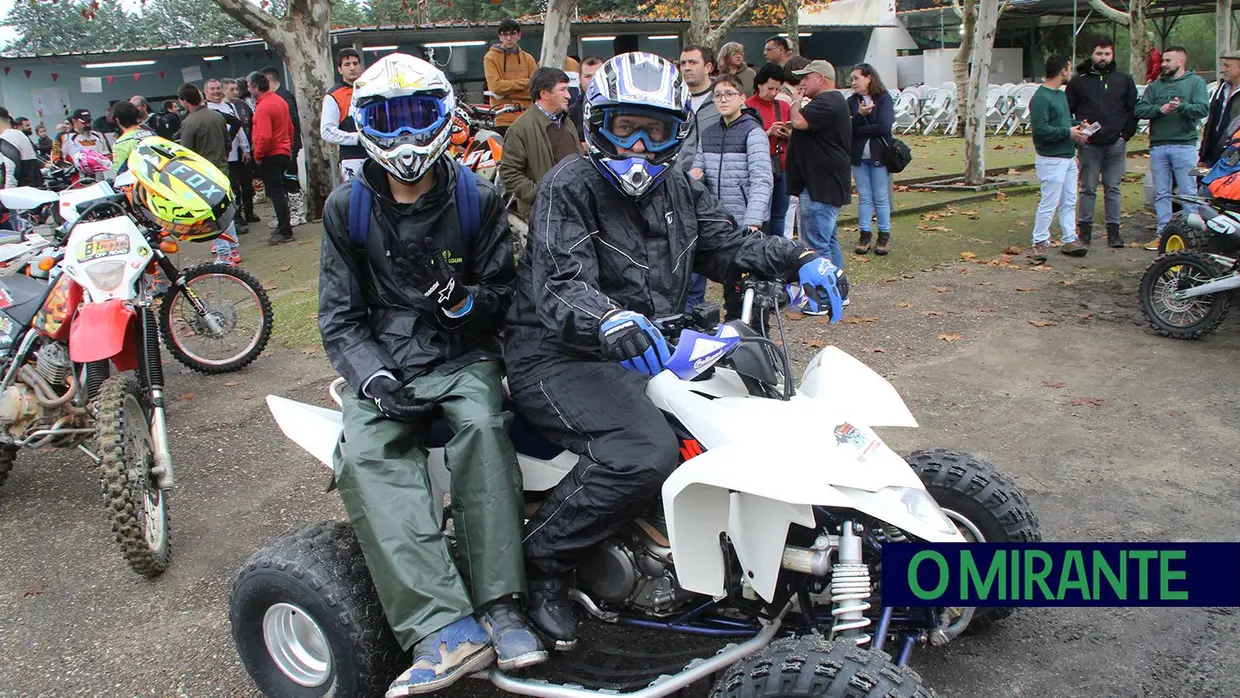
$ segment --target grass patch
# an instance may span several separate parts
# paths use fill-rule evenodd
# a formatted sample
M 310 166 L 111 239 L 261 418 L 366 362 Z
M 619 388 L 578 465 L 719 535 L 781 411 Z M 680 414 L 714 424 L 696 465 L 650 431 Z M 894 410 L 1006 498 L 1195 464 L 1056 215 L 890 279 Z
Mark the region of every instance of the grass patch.
M 924 136 L 916 135 L 900 136 L 912 150 L 913 159 L 905 171 L 896 176 L 897 184 L 903 180 L 941 174 L 945 176 L 962 173 L 964 169 L 964 142 L 962 138 L 942 136 Z M 987 135 L 985 146 L 985 165 L 986 169 L 1030 165 L 1036 156 L 1031 135 L 999 136 Z M 1129 142 L 1128 151 L 1148 148 L 1148 136 L 1139 133 Z

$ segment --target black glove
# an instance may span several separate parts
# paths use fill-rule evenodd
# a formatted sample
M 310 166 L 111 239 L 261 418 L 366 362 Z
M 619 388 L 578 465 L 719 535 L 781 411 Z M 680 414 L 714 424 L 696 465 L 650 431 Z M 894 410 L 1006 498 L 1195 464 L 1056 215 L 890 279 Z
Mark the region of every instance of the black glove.
M 430 299 L 446 312 L 453 312 L 469 298 L 469 291 L 460 281 L 446 257 L 437 247 L 433 239 L 428 237 L 424 242 L 424 247 L 420 251 L 410 246 L 406 254 L 395 262 L 395 269 L 404 279 L 409 281 L 425 296 Z
M 381 375 L 374 378 L 366 385 L 364 393 L 373 400 L 380 411 L 389 419 L 411 422 L 423 420 L 435 408 L 435 404 L 430 402 L 420 403 L 415 402 L 406 396 L 401 384 L 393 378 Z

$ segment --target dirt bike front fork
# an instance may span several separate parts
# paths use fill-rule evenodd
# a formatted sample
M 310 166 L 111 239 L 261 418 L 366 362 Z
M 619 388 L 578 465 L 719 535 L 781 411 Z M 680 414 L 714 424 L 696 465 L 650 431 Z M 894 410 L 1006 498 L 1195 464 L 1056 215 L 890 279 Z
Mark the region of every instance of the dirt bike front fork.
M 149 427 L 151 435 L 154 466 L 151 473 L 160 489 L 170 489 L 175 486 L 172 460 L 167 438 L 163 377 L 158 324 L 153 310 L 147 305 L 139 309 L 141 340 L 139 362 L 139 374 L 143 385 L 150 393 L 151 413 Z
M 219 321 L 207 308 L 200 298 L 186 282 L 181 273 L 164 252 L 156 247 L 154 253 L 157 263 L 171 285 L 178 287 L 194 309 L 206 329 L 214 336 L 218 337 L 224 333 L 224 328 Z

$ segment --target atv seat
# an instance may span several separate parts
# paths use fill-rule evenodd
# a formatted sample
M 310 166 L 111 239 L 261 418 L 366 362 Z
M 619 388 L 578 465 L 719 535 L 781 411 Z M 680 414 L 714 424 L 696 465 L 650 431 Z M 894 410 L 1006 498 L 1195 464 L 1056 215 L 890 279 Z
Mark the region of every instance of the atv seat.
M 1214 200 L 1214 203 L 1220 208 L 1227 211 L 1240 213 L 1240 200 L 1226 199 L 1219 198 Z
M 47 283 L 30 277 L 15 274 L 7 277 L 0 281 L 0 304 L 7 301 L 7 305 L 0 305 L 5 313 L 23 329 L 28 327 L 42 306 L 52 286 Z

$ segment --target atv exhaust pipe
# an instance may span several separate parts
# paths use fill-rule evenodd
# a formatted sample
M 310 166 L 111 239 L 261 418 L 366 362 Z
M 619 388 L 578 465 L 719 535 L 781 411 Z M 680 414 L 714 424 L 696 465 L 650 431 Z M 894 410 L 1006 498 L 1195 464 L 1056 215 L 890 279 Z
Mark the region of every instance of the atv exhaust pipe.
M 804 548 L 793 546 L 786 546 L 783 554 L 782 565 L 784 569 L 817 577 L 825 577 L 830 571 L 831 567 L 830 560 L 831 548 L 820 549 L 814 548 Z
M 1171 297 L 1177 300 L 1213 294 L 1232 290 L 1240 288 L 1240 274 L 1230 274 L 1230 275 L 1216 279 L 1207 283 L 1194 287 L 1186 291 L 1178 292 L 1174 293 Z

